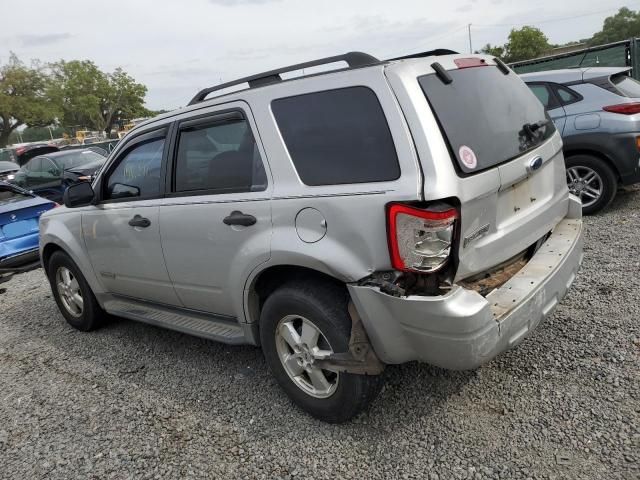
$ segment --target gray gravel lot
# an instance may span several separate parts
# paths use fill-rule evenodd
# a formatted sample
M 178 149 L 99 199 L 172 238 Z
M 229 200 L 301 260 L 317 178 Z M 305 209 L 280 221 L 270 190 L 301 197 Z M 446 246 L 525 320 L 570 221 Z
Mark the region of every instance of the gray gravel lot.
M 516 349 L 476 371 L 457 373 L 415 363 L 387 369 L 387 385 L 370 411 L 348 425 L 334 426 L 318 422 L 294 408 L 268 373 L 259 348 L 225 346 L 121 319 L 94 333 L 79 333 L 67 325 L 57 310 L 41 270 L 15 277 L 0 296 L 0 478 L 15 479 L 58 478 L 357 478 L 478 479 L 483 478 L 640 479 L 640 188 L 623 191 L 605 213 L 589 218 L 584 266 L 571 292 L 548 321 Z

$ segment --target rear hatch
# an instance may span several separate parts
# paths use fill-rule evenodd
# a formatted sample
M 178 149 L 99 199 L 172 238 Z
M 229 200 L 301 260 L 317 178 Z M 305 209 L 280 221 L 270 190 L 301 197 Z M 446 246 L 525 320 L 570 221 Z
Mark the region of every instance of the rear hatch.
M 460 200 L 461 226 L 458 254 L 459 260 L 456 280 L 484 272 L 516 256 L 534 244 L 554 227 L 568 212 L 568 196 L 560 138 L 544 108 L 530 90 L 516 74 L 486 58 L 449 58 L 435 65 L 435 72 L 419 76 L 418 82 L 436 118 L 449 151 L 449 160 L 455 170 L 453 193 Z M 425 198 L 429 199 L 429 182 L 425 179 Z

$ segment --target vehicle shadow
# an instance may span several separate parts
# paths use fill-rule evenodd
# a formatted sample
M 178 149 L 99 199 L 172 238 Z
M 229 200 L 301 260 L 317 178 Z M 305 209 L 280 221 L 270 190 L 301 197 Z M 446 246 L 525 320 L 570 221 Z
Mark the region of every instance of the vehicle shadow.
M 599 212 L 594 216 L 602 216 L 607 215 L 607 213 L 623 210 L 629 207 L 633 207 L 633 204 L 640 207 L 640 184 L 629 186 L 619 188 L 615 198 L 609 206 L 600 212 Z
M 330 426 L 312 418 L 293 406 L 269 372 L 260 348 L 251 346 L 230 346 L 112 316 L 101 329 L 88 333 L 79 332 L 67 325 L 46 288 L 39 288 L 14 304 L 15 310 L 3 320 L 4 324 L 30 335 L 32 348 L 46 358 L 45 364 L 90 384 L 96 384 L 111 392 L 144 392 L 171 404 L 194 410 L 205 417 L 231 424 L 241 417 L 256 417 L 263 424 L 278 423 L 285 415 L 289 422 L 315 428 L 348 431 L 355 435 L 375 435 L 381 442 L 390 431 L 429 415 L 442 408 L 452 396 L 459 395 L 467 383 L 478 376 L 478 372 L 454 372 L 416 363 L 397 366 L 388 366 L 384 374 L 386 382 L 381 393 L 368 412 L 342 426 Z M 41 304 L 40 314 L 29 316 L 19 315 L 35 302 Z M 209 406 L 202 412 L 203 401 Z

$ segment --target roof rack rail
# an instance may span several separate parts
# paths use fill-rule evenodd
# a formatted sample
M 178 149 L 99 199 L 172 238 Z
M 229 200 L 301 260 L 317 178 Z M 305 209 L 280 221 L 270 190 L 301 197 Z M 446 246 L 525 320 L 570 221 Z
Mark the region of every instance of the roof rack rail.
M 385 61 L 391 61 L 408 59 L 421 58 L 432 56 L 440 56 L 445 55 L 458 54 L 459 52 L 447 49 L 436 49 L 434 50 L 416 53 L 394 58 L 388 59 Z
M 381 63 L 378 59 L 368 54 L 361 52 L 349 52 L 345 54 L 316 60 L 289 66 L 253 75 L 204 89 L 198 92 L 187 105 L 193 105 L 204 100 L 210 93 L 245 83 L 249 83 L 249 88 L 254 88 L 282 81 L 280 74 L 333 63 L 343 61 L 347 63 L 350 68 L 356 68 Z

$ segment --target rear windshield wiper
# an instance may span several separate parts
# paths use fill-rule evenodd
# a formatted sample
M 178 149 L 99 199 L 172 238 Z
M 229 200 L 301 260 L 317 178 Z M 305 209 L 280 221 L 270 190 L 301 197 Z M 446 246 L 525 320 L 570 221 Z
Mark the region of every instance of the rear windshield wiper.
M 523 131 L 526 135 L 526 136 L 535 141 L 541 133 L 539 130 L 548 125 L 552 121 L 549 119 L 545 119 L 547 120 L 543 120 L 533 123 L 528 123 L 524 124 L 521 135 Z

